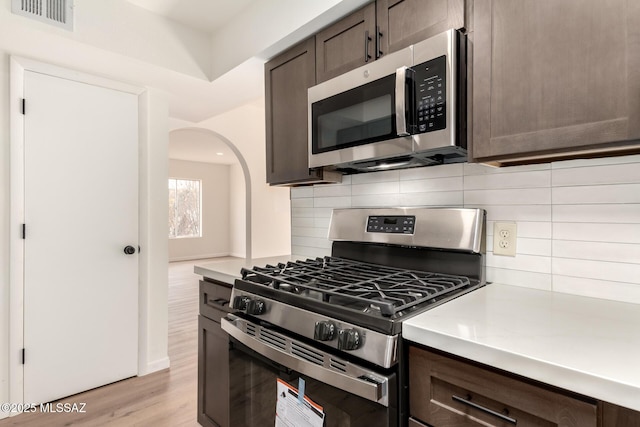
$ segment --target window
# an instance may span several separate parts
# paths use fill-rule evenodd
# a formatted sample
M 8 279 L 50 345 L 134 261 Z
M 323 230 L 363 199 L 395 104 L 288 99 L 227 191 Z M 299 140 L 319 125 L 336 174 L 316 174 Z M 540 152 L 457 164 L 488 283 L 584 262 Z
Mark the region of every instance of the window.
M 197 180 L 175 179 L 171 178 L 168 180 L 169 198 L 169 238 L 196 237 L 201 237 L 201 181 Z

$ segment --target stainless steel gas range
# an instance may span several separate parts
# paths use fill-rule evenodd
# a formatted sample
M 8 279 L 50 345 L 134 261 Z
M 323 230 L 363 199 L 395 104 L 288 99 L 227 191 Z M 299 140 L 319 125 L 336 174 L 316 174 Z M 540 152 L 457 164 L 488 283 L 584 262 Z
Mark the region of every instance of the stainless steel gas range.
M 403 321 L 484 285 L 485 212 L 480 209 L 431 208 L 398 208 L 394 209 L 334 209 L 328 238 L 333 242 L 331 256 L 245 269 L 234 285 L 231 302 L 234 312 L 222 320 L 222 327 L 230 336 L 230 426 L 255 426 L 276 425 L 277 382 L 287 385 L 321 407 L 325 426 L 405 426 L 407 421 L 407 370 L 402 331 Z

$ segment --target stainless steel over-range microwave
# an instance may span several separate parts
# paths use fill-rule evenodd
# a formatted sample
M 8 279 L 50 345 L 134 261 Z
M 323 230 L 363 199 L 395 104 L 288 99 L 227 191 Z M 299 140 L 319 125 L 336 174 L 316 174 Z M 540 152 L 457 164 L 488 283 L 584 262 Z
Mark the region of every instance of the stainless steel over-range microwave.
M 466 161 L 466 37 L 455 30 L 451 29 L 308 89 L 309 141 L 309 167 L 327 167 L 348 172 L 368 171 Z

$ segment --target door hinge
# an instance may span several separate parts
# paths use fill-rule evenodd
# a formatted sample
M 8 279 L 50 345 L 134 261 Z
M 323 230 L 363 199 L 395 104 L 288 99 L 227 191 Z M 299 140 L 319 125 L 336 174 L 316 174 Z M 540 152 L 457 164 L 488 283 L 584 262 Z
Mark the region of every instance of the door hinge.
M 26 109 L 26 99 L 23 98 L 22 100 L 21 107 L 21 112 L 24 116 L 25 115 Z
M 26 224 L 22 224 L 21 237 L 22 239 L 26 239 Z
M 25 353 L 25 349 L 24 347 L 21 351 L 21 364 L 23 364 L 24 366 L 26 358 Z

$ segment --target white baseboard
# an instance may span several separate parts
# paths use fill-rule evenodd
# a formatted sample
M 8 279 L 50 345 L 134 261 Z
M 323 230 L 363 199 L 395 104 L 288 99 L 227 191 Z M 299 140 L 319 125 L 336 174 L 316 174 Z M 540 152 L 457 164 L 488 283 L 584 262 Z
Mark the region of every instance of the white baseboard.
M 168 356 L 167 357 L 147 363 L 146 367 L 144 367 L 142 371 L 138 373 L 138 376 L 142 376 L 150 374 L 170 367 L 170 360 Z
M 227 252 L 223 253 L 205 254 L 190 255 L 188 256 L 174 257 L 170 257 L 168 262 L 187 261 L 203 259 L 229 256 L 231 255 Z

